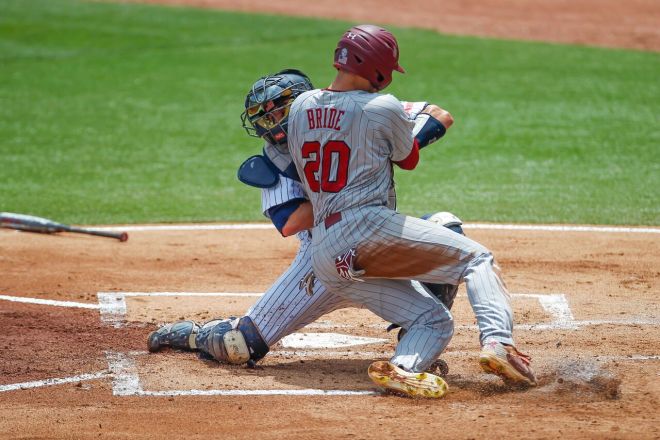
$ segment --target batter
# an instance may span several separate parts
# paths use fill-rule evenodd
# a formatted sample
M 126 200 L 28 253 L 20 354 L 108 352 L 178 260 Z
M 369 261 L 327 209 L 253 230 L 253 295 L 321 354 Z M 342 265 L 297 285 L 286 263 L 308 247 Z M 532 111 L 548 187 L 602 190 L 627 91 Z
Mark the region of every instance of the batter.
M 376 93 L 391 84 L 393 70 L 405 72 L 398 62 L 398 43 L 390 32 L 377 26 L 363 25 L 350 28 L 339 41 L 334 57 L 337 76 L 329 88 L 305 92 L 296 99 L 291 108 L 289 126 L 289 146 L 294 162 L 313 207 L 315 225 L 312 231 L 312 263 L 315 274 L 329 290 L 365 307 L 382 317 L 407 329 L 389 363 L 373 363 L 369 372 L 372 379 L 383 386 L 399 391 L 416 386 L 433 390 L 433 385 L 413 374 L 423 372 L 444 349 L 452 336 L 451 318 L 445 307 L 437 307 L 433 297 L 417 290 L 409 280 L 453 284 L 466 283 L 469 300 L 477 319 L 482 345 L 480 364 L 485 371 L 496 374 L 515 384 L 536 385 L 536 379 L 529 365 L 529 358 L 516 350 L 512 336 L 513 318 L 508 295 L 490 251 L 478 243 L 434 223 L 401 214 L 387 207 L 389 186 L 393 178 L 393 164 L 411 171 L 418 164 L 420 148 L 443 135 L 447 127 L 434 117 L 429 117 L 422 139 L 413 136 L 413 124 L 396 97 Z

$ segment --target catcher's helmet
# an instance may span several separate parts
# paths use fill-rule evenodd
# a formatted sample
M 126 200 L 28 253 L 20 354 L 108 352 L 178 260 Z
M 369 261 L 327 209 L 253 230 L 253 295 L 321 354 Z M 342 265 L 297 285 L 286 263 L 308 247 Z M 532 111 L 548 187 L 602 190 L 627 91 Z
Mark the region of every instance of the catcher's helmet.
M 334 67 L 341 70 L 356 74 L 368 80 L 375 89 L 382 90 L 392 82 L 392 72 L 395 70 L 402 73 L 406 71 L 398 64 L 399 54 L 398 44 L 392 33 L 381 27 L 366 24 L 353 27 L 346 32 L 338 43 L 334 56 Z
M 303 92 L 314 89 L 311 81 L 303 72 L 293 69 L 287 69 L 276 73 L 259 78 L 253 85 L 246 97 L 245 104 L 245 110 L 241 116 L 243 127 L 250 136 L 261 137 L 273 145 L 286 145 L 287 141 L 288 116 L 290 107 L 294 99 Z

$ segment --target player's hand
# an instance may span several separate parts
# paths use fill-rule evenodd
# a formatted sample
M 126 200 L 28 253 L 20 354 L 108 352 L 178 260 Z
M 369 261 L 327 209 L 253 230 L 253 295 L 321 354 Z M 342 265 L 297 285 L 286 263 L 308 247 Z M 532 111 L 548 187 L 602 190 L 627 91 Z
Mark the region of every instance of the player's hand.
M 449 129 L 454 121 L 453 117 L 447 110 L 443 109 L 438 106 L 433 104 L 429 104 L 419 113 L 425 114 L 429 114 L 437 120 L 444 125 L 445 129 Z
M 453 118 L 449 112 L 436 105 L 430 104 L 415 118 L 415 125 L 413 129 L 413 135 L 420 149 L 425 147 L 435 142 L 445 135 L 446 131 L 454 122 Z

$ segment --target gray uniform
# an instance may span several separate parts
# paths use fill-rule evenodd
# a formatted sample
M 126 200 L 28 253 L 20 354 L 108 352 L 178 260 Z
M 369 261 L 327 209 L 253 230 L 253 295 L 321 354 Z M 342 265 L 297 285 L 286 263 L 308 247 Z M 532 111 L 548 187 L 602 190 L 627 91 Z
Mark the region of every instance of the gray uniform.
M 300 95 L 292 106 L 289 118 L 289 146 L 295 164 L 315 213 L 315 226 L 312 232 L 312 263 L 315 274 L 328 289 L 366 307 L 386 320 L 399 324 L 408 330 L 400 342 L 391 361 L 411 371 L 421 371 L 428 367 L 445 348 L 453 333 L 453 321 L 450 313 L 442 304 L 411 280 L 444 284 L 466 283 L 470 302 L 477 318 L 482 342 L 489 338 L 511 345 L 512 315 L 506 290 L 497 273 L 491 253 L 481 245 L 434 223 L 403 215 L 387 207 L 388 193 L 393 177 L 392 162 L 404 161 L 413 147 L 413 122 L 407 117 L 400 102 L 391 95 L 374 94 L 362 91 L 340 92 L 313 90 Z M 363 276 L 356 278 L 340 272 L 337 257 L 346 256 L 351 249 L 356 249 L 355 268 L 364 270 Z

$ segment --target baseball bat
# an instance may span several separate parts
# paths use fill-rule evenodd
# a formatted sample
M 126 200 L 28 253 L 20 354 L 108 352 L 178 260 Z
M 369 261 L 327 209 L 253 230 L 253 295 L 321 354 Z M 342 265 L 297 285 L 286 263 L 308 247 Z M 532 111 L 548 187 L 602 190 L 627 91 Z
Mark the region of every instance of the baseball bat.
M 122 242 L 127 241 L 129 235 L 125 232 L 118 232 L 100 231 L 86 228 L 74 227 L 64 224 L 58 223 L 49 219 L 35 216 L 5 212 L 0 212 L 0 227 L 8 228 L 26 231 L 44 233 L 70 232 L 77 233 L 81 233 L 118 239 Z

